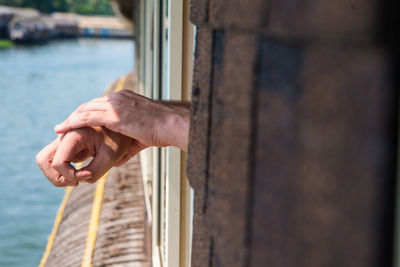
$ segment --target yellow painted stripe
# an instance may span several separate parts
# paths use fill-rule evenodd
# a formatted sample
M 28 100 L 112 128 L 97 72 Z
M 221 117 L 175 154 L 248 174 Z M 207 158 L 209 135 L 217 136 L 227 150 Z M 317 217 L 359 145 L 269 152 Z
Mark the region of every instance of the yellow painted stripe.
M 73 187 L 66 187 L 64 197 L 61 203 L 54 223 L 53 226 L 51 233 L 48 238 L 48 240 L 46 248 L 41 260 L 39 267 L 44 267 L 50 254 L 59 226 L 63 216 L 63 214 L 69 198 L 71 194 Z
M 100 217 L 101 208 L 103 199 L 105 184 L 106 178 L 108 174 L 107 172 L 97 183 L 96 188 L 94 193 L 94 197 L 90 220 L 88 233 L 87 235 L 86 244 L 81 265 L 81 267 L 91 267 L 92 265 L 93 254 L 95 247 L 97 236 L 98 228 Z
M 129 75 L 125 75 L 121 77 L 118 81 L 114 91 L 115 92 L 122 90 L 126 80 L 128 76 Z

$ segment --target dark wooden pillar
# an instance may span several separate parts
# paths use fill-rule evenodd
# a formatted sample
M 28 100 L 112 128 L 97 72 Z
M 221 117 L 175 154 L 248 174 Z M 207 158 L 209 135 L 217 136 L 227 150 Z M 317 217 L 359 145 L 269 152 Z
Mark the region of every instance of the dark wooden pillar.
M 213 266 L 245 267 L 256 266 L 309 267 L 332 266 L 390 266 L 392 259 L 394 204 L 397 150 L 398 76 L 398 57 L 395 36 L 396 1 L 358 0 L 321 1 L 257 0 L 191 0 L 191 17 L 198 29 L 193 89 L 193 99 L 188 168 L 188 176 L 195 191 L 195 201 L 192 267 Z

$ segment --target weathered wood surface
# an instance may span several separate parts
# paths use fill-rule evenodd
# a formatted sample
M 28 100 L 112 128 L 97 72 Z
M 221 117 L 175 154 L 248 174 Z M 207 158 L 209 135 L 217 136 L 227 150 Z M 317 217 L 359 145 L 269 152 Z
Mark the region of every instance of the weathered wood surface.
M 274 266 L 390 266 L 391 257 L 395 171 L 396 144 L 396 91 L 391 82 L 388 57 L 378 49 L 370 48 L 358 49 L 339 47 L 316 47 L 304 49 L 296 45 L 287 45 L 266 40 L 262 44 L 262 51 L 258 87 L 259 112 L 256 137 L 257 149 L 254 178 L 252 232 L 252 262 L 257 265 L 266 262 Z M 285 74 L 285 83 L 280 77 Z M 267 245 L 269 253 L 264 253 Z
M 45 265 L 47 267 L 66 266 L 77 267 L 81 265 L 84 250 L 86 243 L 87 232 L 89 225 L 94 194 L 95 185 L 87 184 L 83 184 L 72 190 L 71 194 L 63 214 L 62 220 L 59 226 L 52 249 Z
M 396 168 L 398 93 L 398 51 L 393 34 L 396 26 L 395 2 L 371 0 L 361 1 L 283 1 L 191 0 L 191 18 L 198 28 L 192 98 L 192 116 L 188 162 L 188 178 L 195 191 L 192 267 L 245 266 L 280 266 L 285 267 L 350 266 L 371 267 L 390 266 L 392 260 L 394 191 Z
M 110 172 L 106 182 L 100 220 L 98 230 L 98 235 L 93 260 L 93 266 L 116 266 L 149 267 L 151 255 L 147 243 L 147 239 L 149 229 L 145 227 L 147 223 L 146 219 L 142 180 L 139 157 L 137 156 L 119 168 L 113 168 Z
M 248 164 L 234 164 L 240 162 L 249 162 L 252 158 L 252 140 L 248 137 L 252 135 L 254 114 L 251 108 L 253 104 L 253 93 L 252 88 L 254 80 L 253 65 L 256 59 L 256 36 L 251 33 L 236 33 L 215 31 L 214 40 L 213 80 L 212 87 L 211 131 L 209 136 L 210 148 L 208 189 L 207 210 L 211 228 L 213 247 L 211 262 L 222 266 L 241 267 L 246 260 L 247 251 L 242 249 L 243 245 L 247 242 L 246 224 L 249 210 L 247 200 L 251 185 L 250 180 L 243 179 L 250 174 L 252 166 Z
M 193 232 L 192 257 L 196 258 L 204 267 L 208 261 L 210 241 L 211 236 L 207 228 L 204 216 L 206 211 L 206 205 L 208 182 L 205 178 L 208 171 L 208 160 L 209 154 L 208 137 L 210 125 L 209 117 L 210 99 L 211 68 L 212 52 L 212 34 L 211 30 L 205 29 L 199 29 L 196 36 L 196 40 L 198 47 L 195 58 L 194 79 L 192 102 L 192 115 L 189 140 L 191 144 L 189 148 L 190 154 L 195 153 L 198 160 L 194 161 L 188 161 L 188 174 L 189 182 L 196 192 L 194 196 L 194 210 L 193 227 L 197 230 Z

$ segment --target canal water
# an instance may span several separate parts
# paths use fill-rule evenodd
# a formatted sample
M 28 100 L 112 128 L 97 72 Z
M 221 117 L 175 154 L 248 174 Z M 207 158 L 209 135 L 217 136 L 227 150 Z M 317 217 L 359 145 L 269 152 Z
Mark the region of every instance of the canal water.
M 121 40 L 78 39 L 72 40 L 56 41 L 46 45 L 0 49 L 0 267 L 30 267 L 39 265 L 57 210 L 64 193 L 63 189 L 53 187 L 41 173 L 35 162 L 35 154 L 56 137 L 52 130 L 54 126 L 64 120 L 79 104 L 101 95 L 106 90 L 107 86 L 119 76 L 133 69 L 134 47 L 133 41 Z

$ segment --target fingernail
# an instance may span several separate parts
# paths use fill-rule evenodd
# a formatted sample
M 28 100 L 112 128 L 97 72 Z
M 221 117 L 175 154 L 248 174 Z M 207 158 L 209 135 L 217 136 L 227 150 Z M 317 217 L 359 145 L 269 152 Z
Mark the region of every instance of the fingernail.
M 61 130 L 62 129 L 61 124 L 59 124 L 55 126 L 54 129 L 56 132 Z
M 91 179 L 92 177 L 92 175 L 90 171 L 84 170 L 79 170 L 76 172 L 76 176 L 77 176 L 79 180 L 85 179 L 83 180 Z

